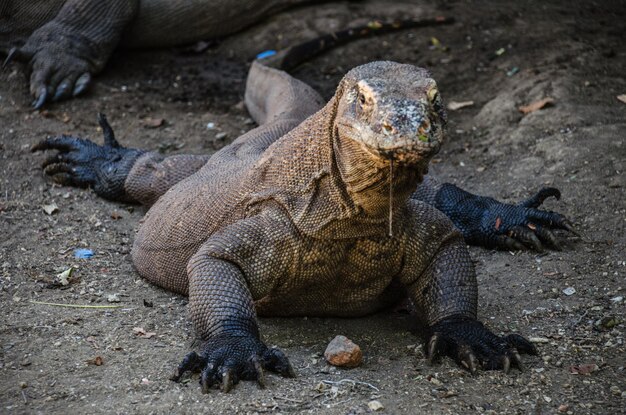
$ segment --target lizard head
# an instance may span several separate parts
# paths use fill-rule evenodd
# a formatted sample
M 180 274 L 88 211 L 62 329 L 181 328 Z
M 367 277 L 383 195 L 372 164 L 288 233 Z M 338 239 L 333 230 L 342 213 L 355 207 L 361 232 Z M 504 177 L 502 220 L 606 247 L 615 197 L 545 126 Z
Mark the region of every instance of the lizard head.
M 346 75 L 340 84 L 335 122 L 336 133 L 341 141 L 347 140 L 355 142 L 373 158 L 383 163 L 392 160 L 400 165 L 413 166 L 421 170 L 426 169 L 429 161 L 438 152 L 443 140 L 443 132 L 446 122 L 445 111 L 435 82 L 426 70 L 415 66 L 390 62 L 373 62 L 353 69 Z

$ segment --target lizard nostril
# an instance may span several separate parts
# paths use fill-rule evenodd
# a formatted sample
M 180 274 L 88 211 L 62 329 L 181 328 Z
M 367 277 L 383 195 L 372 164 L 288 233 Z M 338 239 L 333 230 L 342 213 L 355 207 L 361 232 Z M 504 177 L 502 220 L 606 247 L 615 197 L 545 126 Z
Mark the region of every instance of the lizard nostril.
M 384 132 L 390 134 L 388 133 L 392 133 L 394 129 L 390 124 L 386 123 L 384 123 L 382 127 L 383 127 Z
M 426 118 L 418 128 L 418 133 L 421 135 L 423 135 L 429 132 L 431 127 L 430 123 Z

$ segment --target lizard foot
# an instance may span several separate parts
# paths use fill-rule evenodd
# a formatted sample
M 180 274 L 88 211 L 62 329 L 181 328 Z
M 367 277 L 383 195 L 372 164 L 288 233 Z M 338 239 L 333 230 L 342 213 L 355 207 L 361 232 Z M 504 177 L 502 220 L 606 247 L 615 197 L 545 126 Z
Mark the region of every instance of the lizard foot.
M 91 186 L 98 195 L 113 200 L 126 201 L 124 187 L 124 182 L 137 158 L 145 152 L 139 150 L 122 147 L 116 140 L 112 129 L 103 114 L 99 114 L 98 119 L 104 135 L 104 145 L 99 145 L 89 140 L 71 136 L 49 137 L 34 145 L 30 151 L 55 150 L 59 151 L 45 160 L 42 165 L 45 174 L 52 177 L 55 182 L 64 185 L 79 187 L 87 187 Z
M 58 101 L 76 96 L 84 92 L 91 82 L 92 75 L 99 66 L 88 41 L 77 36 L 63 34 L 65 30 L 50 22 L 33 33 L 23 47 L 11 49 L 3 65 L 7 65 L 13 60 L 27 62 L 30 69 L 30 92 L 34 99 L 32 104 L 35 109 L 39 109 L 48 101 Z
M 516 205 L 503 203 L 489 197 L 484 197 L 470 194 L 459 189 L 455 186 L 446 184 L 447 188 L 441 193 L 451 195 L 450 200 L 457 200 L 451 208 L 450 215 L 454 223 L 463 233 L 468 243 L 488 247 L 513 250 L 530 249 L 541 251 L 546 247 L 557 250 L 561 250 L 561 245 L 554 233 L 557 229 L 565 230 L 573 234 L 578 235 L 570 221 L 564 216 L 558 213 L 539 209 L 540 205 L 550 196 L 560 200 L 560 191 L 555 188 L 543 188 L 532 197 Z
M 426 351 L 429 363 L 433 363 L 440 355 L 448 356 L 475 375 L 479 366 L 487 370 L 502 370 L 507 374 L 512 367 L 516 367 L 523 372 L 523 365 L 519 353 L 537 355 L 538 351 L 533 344 L 519 334 L 512 334 L 501 337 L 494 334 L 479 321 L 465 318 L 449 318 L 443 320 L 431 327 L 432 334 L 426 346 Z
M 178 382 L 186 372 L 201 372 L 200 383 L 203 393 L 208 393 L 212 386 L 221 384 L 222 390 L 227 393 L 241 380 L 256 380 L 260 388 L 265 388 L 265 380 L 264 371 L 269 370 L 280 374 L 286 377 L 295 377 L 295 373 L 285 354 L 277 348 L 269 348 L 259 340 L 251 335 L 246 337 L 227 335 L 221 335 L 210 339 L 203 345 L 201 353 L 191 352 L 186 356 L 178 367 L 175 373 L 170 379 Z

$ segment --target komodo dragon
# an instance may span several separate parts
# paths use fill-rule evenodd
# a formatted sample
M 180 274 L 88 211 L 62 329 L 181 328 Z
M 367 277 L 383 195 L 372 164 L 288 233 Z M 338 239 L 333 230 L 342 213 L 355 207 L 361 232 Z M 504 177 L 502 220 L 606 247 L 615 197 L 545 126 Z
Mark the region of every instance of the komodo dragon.
M 258 126 L 212 156 L 165 155 L 120 147 L 103 115 L 99 118 L 105 137 L 104 146 L 73 136 L 50 137 L 33 146 L 33 151 L 50 149 L 59 150 L 44 161 L 44 172 L 65 185 L 92 186 L 97 194 L 112 200 L 136 201 L 150 206 L 131 249 L 134 266 L 143 277 L 166 289 L 189 296 L 189 313 L 197 334 L 203 341 L 200 352 L 186 355 L 173 379 L 178 380 L 186 371 L 200 371 L 203 391 L 220 382 L 226 392 L 241 379 L 257 379 L 262 385 L 264 369 L 293 377 L 289 361 L 279 349 L 266 347 L 260 337 L 256 316 L 363 316 L 409 298 L 415 306 L 416 316 L 428 323 L 430 339 L 426 347 L 429 360 L 439 355 L 449 355 L 473 373 L 480 367 L 506 370 L 522 366 L 519 353 L 536 353 L 535 347 L 520 335 L 497 336 L 477 320 L 477 280 L 465 241 L 445 212 L 472 242 L 508 248 L 558 243 L 549 228 L 571 229 L 571 223 L 560 214 L 536 209 L 546 196 L 558 196 L 557 189 L 545 189 L 521 205 L 509 205 L 465 192 L 452 184 L 441 184 L 426 175 L 429 162 L 443 142 L 446 117 L 436 84 L 426 70 L 394 62 L 373 62 L 348 71 L 327 105 L 313 89 L 284 72 L 256 62 L 251 66 L 244 100 Z

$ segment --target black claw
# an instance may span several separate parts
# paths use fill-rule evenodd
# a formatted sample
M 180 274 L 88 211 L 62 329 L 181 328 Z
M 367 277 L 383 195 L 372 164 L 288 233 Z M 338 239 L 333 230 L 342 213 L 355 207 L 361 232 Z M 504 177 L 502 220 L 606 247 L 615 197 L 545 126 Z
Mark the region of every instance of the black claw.
M 436 333 L 430 338 L 427 348 L 427 357 L 428 363 L 432 365 L 435 362 L 437 355 L 438 348 L 438 344 L 440 340 L 440 335 Z
M 84 92 L 90 83 L 91 81 L 91 75 L 88 73 L 84 73 L 76 80 L 73 92 L 73 96 L 75 96 L 79 95 Z
M 524 366 L 521 357 L 516 349 L 513 349 L 510 353 L 511 363 L 516 367 L 517 367 L 520 372 L 524 372 Z
M 5 69 L 14 59 L 15 58 L 19 57 L 20 53 L 19 49 L 15 47 L 11 48 L 7 56 L 2 65 L 2 69 Z
M 504 356 L 502 359 L 502 369 L 505 374 L 508 374 L 510 371 L 511 365 L 511 361 L 509 357 L 508 356 Z
M 105 146 L 109 146 L 115 148 L 121 147 L 120 146 L 116 139 L 112 128 L 108 122 L 106 116 L 102 113 L 98 113 L 98 121 L 103 131 L 104 140 Z
M 563 219 L 560 225 L 561 225 L 562 228 L 575 235 L 576 236 L 580 237 L 581 236 L 575 229 L 570 221 L 566 219 Z
M 519 334 L 514 333 L 506 336 L 505 339 L 507 342 L 519 352 L 532 355 L 538 355 L 538 351 L 534 344 L 529 341 Z
M 509 232 L 509 236 L 521 242 L 528 247 L 537 251 L 542 252 L 543 248 L 540 241 L 531 229 L 527 227 L 521 226 L 516 226 L 511 228 Z
M 46 87 L 41 87 L 38 93 L 36 98 L 33 102 L 33 107 L 35 110 L 39 110 L 44 104 L 45 103 L 48 96 L 48 92 Z
M 256 378 L 259 388 L 263 389 L 266 387 L 266 383 L 264 370 L 260 361 L 258 357 L 253 358 L 253 362 L 255 373 Z
M 458 358 L 459 363 L 469 371 L 473 375 L 477 374 L 478 364 L 478 360 L 470 347 L 466 345 L 462 345 L 464 346 L 459 347 Z
M 497 235 L 493 237 L 493 244 L 498 248 L 510 250 L 514 251 L 519 250 L 523 250 L 525 249 L 524 245 L 512 238 L 506 235 Z
M 222 391 L 226 393 L 230 392 L 230 390 L 232 390 L 234 384 L 233 373 L 232 369 L 228 369 L 222 373 Z
M 57 163 L 50 164 L 44 168 L 44 173 L 52 176 L 59 173 L 73 173 L 75 172 L 73 168 L 69 164 L 61 162 Z
M 62 157 L 61 153 L 59 153 L 54 155 L 47 158 L 44 161 L 41 166 L 44 170 L 49 166 L 55 164 L 60 163 L 65 161 Z
M 69 95 L 69 90 L 70 86 L 68 81 L 62 81 L 57 88 L 52 100 L 54 102 L 67 98 Z
M 550 230 L 543 227 L 537 224 L 535 231 L 536 234 L 542 242 L 546 244 L 551 248 L 558 251 L 562 250 L 561 245 L 556 237 Z
M 192 372 L 196 372 L 200 370 L 204 366 L 205 360 L 201 357 L 194 351 L 188 353 L 178 367 L 175 373 L 169 378 L 174 381 L 178 382 L 185 372 L 191 371 Z
M 207 363 L 207 364 L 200 374 L 200 384 L 202 387 L 202 393 L 209 393 L 211 387 L 217 383 L 216 365 L 213 363 Z

